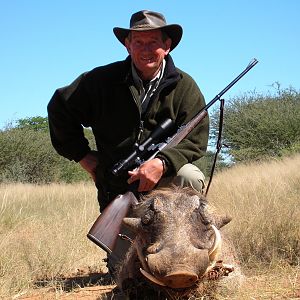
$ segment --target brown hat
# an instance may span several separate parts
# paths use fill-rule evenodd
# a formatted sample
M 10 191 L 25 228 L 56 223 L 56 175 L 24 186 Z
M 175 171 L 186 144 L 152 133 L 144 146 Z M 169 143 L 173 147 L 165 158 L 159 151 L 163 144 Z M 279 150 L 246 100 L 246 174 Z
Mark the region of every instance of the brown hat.
M 146 31 L 151 30 L 160 29 L 166 33 L 170 38 L 172 40 L 171 49 L 172 50 L 177 46 L 181 39 L 183 30 L 181 26 L 177 24 L 173 24 L 167 25 L 165 17 L 161 14 L 156 12 L 144 10 L 137 12 L 132 15 L 130 21 L 130 28 L 128 29 L 117 27 L 113 28 L 113 31 L 118 40 L 125 46 L 125 40 L 128 35 L 130 31 Z

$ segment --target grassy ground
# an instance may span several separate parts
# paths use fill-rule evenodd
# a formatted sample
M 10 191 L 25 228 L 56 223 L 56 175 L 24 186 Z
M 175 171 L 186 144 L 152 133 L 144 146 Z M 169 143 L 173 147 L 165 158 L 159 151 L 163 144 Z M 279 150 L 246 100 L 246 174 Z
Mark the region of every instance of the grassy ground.
M 245 270 L 245 279 L 243 284 L 241 288 L 237 294 L 233 296 L 224 297 L 223 299 L 230 299 L 234 300 L 245 299 L 259 300 L 266 299 L 280 300 L 285 299 L 300 299 L 300 270 L 296 267 L 291 267 L 286 265 L 284 266 L 279 266 L 272 268 L 253 269 Z
M 88 269 L 92 272 L 102 270 L 104 266 L 103 260 L 104 253 L 86 238 L 86 234 L 98 215 L 98 208 L 95 191 L 92 185 L 83 184 L 71 185 L 48 185 L 38 186 L 32 185 L 14 184 L 14 185 L 0 185 L 0 287 L 0 295 L 9 296 L 29 289 L 35 286 L 37 282 L 54 282 L 75 273 L 81 269 Z
M 103 260 L 105 253 L 86 238 L 86 234 L 98 215 L 98 207 L 95 187 L 91 184 L 61 185 L 55 184 L 38 186 L 34 185 L 12 184 L 14 185 L 0 185 L 0 299 L 53 299 L 61 298 L 76 299 L 104 299 L 103 290 L 112 288 L 101 273 L 107 272 Z M 300 248 L 300 209 L 299 203 L 300 189 L 300 155 L 292 158 L 266 163 L 237 166 L 216 175 L 208 195 L 209 200 L 221 211 L 230 214 L 234 220 L 225 227 L 227 233 L 232 239 L 237 249 L 245 275 L 242 287 L 235 295 L 222 296 L 220 299 L 300 299 L 300 275 L 299 262 Z M 90 286 L 84 290 L 82 286 Z M 97 286 L 91 287 L 97 281 Z

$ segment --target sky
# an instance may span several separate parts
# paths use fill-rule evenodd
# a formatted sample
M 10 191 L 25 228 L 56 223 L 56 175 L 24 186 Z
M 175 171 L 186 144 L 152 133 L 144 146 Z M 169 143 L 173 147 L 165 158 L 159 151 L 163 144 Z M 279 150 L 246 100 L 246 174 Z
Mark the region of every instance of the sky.
M 208 103 L 243 70 L 254 57 L 260 62 L 224 95 L 225 100 L 250 92 L 266 93 L 274 91 L 273 85 L 278 82 L 282 88 L 292 87 L 299 91 L 300 85 L 299 75 L 300 65 L 300 0 L 212 0 L 208 1 L 200 0 L 118 0 L 112 1 L 90 0 L 0 0 L 0 103 L 0 129 L 18 119 L 38 116 L 47 117 L 46 107 L 56 89 L 69 84 L 80 74 L 93 68 L 126 58 L 127 52 L 123 45 L 119 43 L 112 31 L 113 27 L 128 28 L 130 16 L 135 12 L 144 9 L 154 10 L 164 14 L 168 24 L 176 23 L 183 27 L 183 37 L 180 43 L 171 53 L 176 66 L 188 73 L 195 79 Z

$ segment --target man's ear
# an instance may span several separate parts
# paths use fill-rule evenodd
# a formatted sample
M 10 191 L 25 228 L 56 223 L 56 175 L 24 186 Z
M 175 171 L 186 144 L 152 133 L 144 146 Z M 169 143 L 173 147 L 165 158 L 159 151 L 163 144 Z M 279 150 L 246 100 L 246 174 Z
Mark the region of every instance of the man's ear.
M 171 43 L 172 45 L 172 41 L 169 37 L 165 42 L 165 54 L 168 55 L 170 51 Z
M 125 46 L 129 54 L 131 54 L 130 51 L 130 42 L 128 38 L 125 38 Z

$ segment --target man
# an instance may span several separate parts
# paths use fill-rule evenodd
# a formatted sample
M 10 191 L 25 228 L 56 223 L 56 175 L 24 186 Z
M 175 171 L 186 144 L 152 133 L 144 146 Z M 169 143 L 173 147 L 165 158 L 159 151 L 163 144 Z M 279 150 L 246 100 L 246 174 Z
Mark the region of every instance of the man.
M 167 118 L 171 118 L 178 126 L 186 123 L 200 111 L 205 105 L 204 99 L 197 85 L 189 75 L 176 68 L 169 53 L 178 45 L 182 36 L 182 27 L 176 24 L 167 25 L 164 16 L 159 13 L 144 10 L 133 14 L 130 21 L 130 28 L 126 29 L 117 27 L 113 29 L 115 35 L 126 48 L 129 54 L 126 60 L 99 67 L 78 77 L 73 83 L 66 87 L 56 90 L 48 106 L 50 132 L 53 145 L 59 154 L 71 160 L 78 162 L 93 178 L 98 189 L 98 198 L 101 212 L 118 194 L 127 192 L 131 183 L 138 183 L 138 192 L 147 192 L 158 186 L 163 186 L 173 183 L 184 185 L 190 185 L 195 189 L 201 192 L 204 182 L 204 177 L 201 171 L 192 163 L 200 158 L 206 151 L 208 136 L 208 121 L 207 117 L 182 141 L 175 148 L 164 150 L 155 158 L 147 161 L 136 169 L 126 172 L 120 176 L 114 176 L 111 172 L 111 167 L 121 159 L 126 157 L 134 149 L 134 145 L 146 139 L 156 126 Z M 92 128 L 97 147 L 97 152 L 91 151 L 83 133 L 83 126 Z

